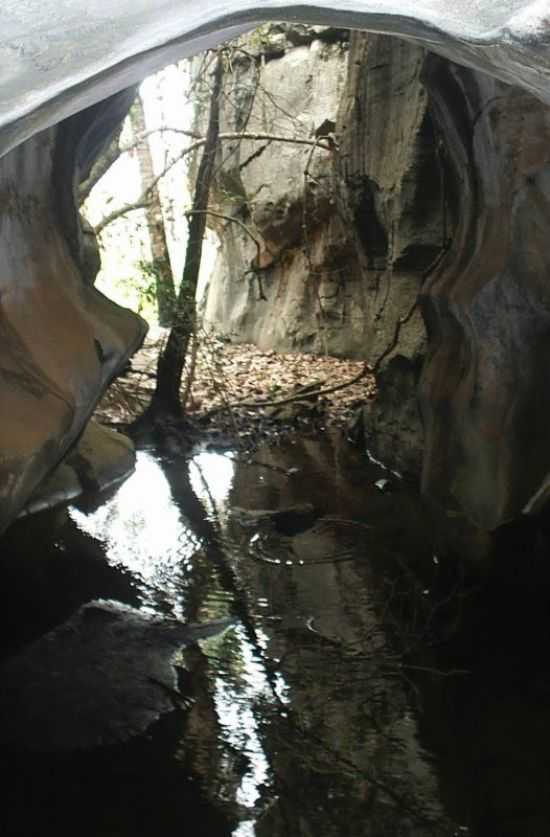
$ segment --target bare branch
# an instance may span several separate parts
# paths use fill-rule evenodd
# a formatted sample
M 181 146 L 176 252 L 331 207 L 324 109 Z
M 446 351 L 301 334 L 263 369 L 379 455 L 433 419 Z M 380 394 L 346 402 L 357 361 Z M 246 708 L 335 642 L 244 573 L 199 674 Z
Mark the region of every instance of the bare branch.
M 147 208 L 151 205 L 151 201 L 142 195 L 137 201 L 126 204 L 113 211 L 106 216 L 93 228 L 94 232 L 97 236 L 101 235 L 108 225 L 131 212 Z
M 254 235 L 250 229 L 238 218 L 224 214 L 214 210 L 208 209 L 204 210 L 192 210 L 185 213 L 186 216 L 197 214 L 197 212 L 208 215 L 224 220 L 228 222 L 237 224 L 255 244 L 257 252 L 257 261 L 259 266 L 261 259 L 261 245 L 259 240 Z M 251 272 L 257 275 L 259 287 L 260 299 L 267 302 L 263 289 L 260 276 L 256 274 L 256 271 L 252 269 Z
M 195 140 L 199 140 L 203 139 L 202 134 L 191 130 L 166 126 L 162 126 L 155 128 L 140 132 L 136 134 L 134 140 L 120 147 L 120 153 L 130 153 L 142 142 L 150 137 L 158 134 L 169 133 L 181 135 Z
M 226 132 L 220 134 L 219 140 L 236 141 L 246 140 L 257 141 L 265 140 L 295 144 L 300 144 L 330 151 L 334 150 L 334 142 L 297 137 L 293 137 L 270 133 L 244 131 L 246 132 Z M 184 129 L 166 126 L 146 131 L 138 135 L 134 141 L 120 148 L 120 153 L 129 153 L 142 141 L 152 135 L 160 133 L 167 133 L 180 134 L 196 141 L 183 150 L 180 156 L 184 156 L 205 144 L 206 140 L 202 135 L 196 132 Z
M 204 214 L 219 218 L 228 222 L 237 224 L 251 239 L 254 243 L 257 249 L 258 259 L 260 258 L 261 250 L 261 245 L 259 241 L 248 227 L 239 219 L 208 208 L 204 210 L 190 210 L 185 212 L 186 217 L 195 214 Z
M 145 191 L 139 196 L 137 200 L 115 210 L 99 222 L 93 229 L 97 236 L 113 221 L 134 210 L 149 205 L 148 196 L 162 178 L 182 159 L 204 145 L 207 140 L 203 137 L 189 145 L 167 164 L 161 173 L 159 173 Z M 327 151 L 333 151 L 333 146 L 314 140 L 283 136 L 266 133 L 237 132 L 220 134 L 219 139 L 230 141 L 250 140 L 255 141 L 267 140 L 278 142 L 303 145 L 315 148 L 321 148 Z M 170 129 L 175 131 L 180 129 Z

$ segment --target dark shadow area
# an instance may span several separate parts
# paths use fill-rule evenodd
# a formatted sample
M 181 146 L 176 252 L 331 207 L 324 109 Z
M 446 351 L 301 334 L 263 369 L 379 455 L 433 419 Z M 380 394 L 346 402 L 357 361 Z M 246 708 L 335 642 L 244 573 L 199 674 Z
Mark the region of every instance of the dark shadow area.
M 57 626 L 76 625 L 68 617 L 90 599 L 111 598 L 162 620 L 202 622 L 231 615 L 232 627 L 174 654 L 174 683 L 156 682 L 165 709 L 147 733 L 125 742 L 78 751 L 40 751 L 14 728 L 0 768 L 5 797 L 1 824 L 4 835 L 41 835 L 46 824 L 58 834 L 113 835 L 175 834 L 355 837 L 412 837 L 466 835 L 473 837 L 545 837 L 550 831 L 550 703 L 550 665 L 545 654 L 550 632 L 547 524 L 536 521 L 513 525 L 495 534 L 493 560 L 473 567 L 453 554 L 453 534 L 443 552 L 440 533 L 413 488 L 369 461 L 342 438 L 327 436 L 287 440 L 247 455 L 201 451 L 189 459 L 140 453 L 135 476 L 104 502 L 21 522 L 3 539 L 0 571 L 6 593 L 0 617 L 4 652 L 29 658 L 29 643 Z M 74 713 L 85 718 L 84 702 L 95 698 L 92 678 L 88 694 L 75 699 Z M 155 639 L 144 633 L 147 653 L 155 655 Z

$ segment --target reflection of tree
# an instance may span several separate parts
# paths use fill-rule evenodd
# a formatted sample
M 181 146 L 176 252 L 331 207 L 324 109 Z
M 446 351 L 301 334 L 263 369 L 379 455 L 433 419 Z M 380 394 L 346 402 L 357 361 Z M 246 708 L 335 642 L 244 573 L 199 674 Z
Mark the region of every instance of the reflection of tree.
M 406 689 L 400 676 L 398 660 L 388 645 L 381 626 L 375 624 L 373 612 L 366 611 L 364 623 L 356 631 L 364 640 L 353 645 L 329 639 L 306 628 L 292 629 L 277 626 L 269 631 L 273 654 L 281 659 L 279 670 L 287 686 L 286 702 L 273 712 L 266 730 L 266 747 L 272 758 L 279 812 L 293 832 L 300 833 L 300 821 L 308 823 L 309 832 L 340 835 L 343 821 L 347 823 L 348 834 L 402 834 L 407 820 L 414 822 L 417 834 L 446 833 L 436 802 L 437 794 L 433 778 L 423 762 L 416 738 L 414 719 L 406 720 L 409 712 Z M 294 611 L 302 598 L 300 570 L 287 572 L 283 581 L 271 580 L 272 602 L 280 596 Z M 328 584 L 336 584 L 345 595 L 351 589 L 356 590 L 360 580 L 350 567 L 341 567 L 336 579 L 325 576 Z M 273 807 L 260 834 L 273 833 Z M 342 607 L 342 633 L 346 633 L 346 614 Z M 422 770 L 426 773 L 420 779 L 413 774 Z
M 201 781 L 206 793 L 233 816 L 241 810 L 236 800 L 238 789 L 250 765 L 247 753 L 234 745 L 225 735 L 215 703 L 216 681 L 221 677 L 227 682 L 238 680 L 242 669 L 242 647 L 233 631 L 219 636 L 210 643 L 207 654 L 198 647 L 186 650 L 184 658 L 193 675 L 185 682 L 193 698 L 193 705 L 186 717 L 185 726 L 181 736 L 179 757 Z M 183 519 L 200 545 L 189 568 L 190 575 L 185 594 L 186 616 L 190 621 L 205 621 L 229 614 L 234 615 L 243 626 L 254 647 L 258 647 L 258 642 L 248 610 L 246 599 L 225 553 L 225 547 L 220 538 L 220 529 L 207 515 L 204 507 L 191 487 L 188 461 L 177 460 L 165 463 L 164 472 L 170 485 L 174 501 L 179 508 Z
M 255 561 L 247 546 L 251 533 L 215 517 L 215 504 L 209 502 L 209 517 L 191 488 L 188 473 L 179 463 L 165 470 L 174 495 L 196 536 L 200 539 L 218 585 L 224 589 L 264 678 L 265 688 L 251 695 L 242 656 L 245 648 L 232 633 L 217 640 L 209 674 L 211 686 L 221 677 L 236 701 L 249 703 L 270 769 L 268 784 L 260 787 L 255 809 L 257 835 L 341 835 L 343 822 L 349 835 L 447 835 L 449 829 L 438 805 L 436 783 L 417 742 L 415 720 L 410 716 L 406 678 L 401 676 L 401 657 L 388 640 L 370 597 L 364 593 L 372 579 L 357 569 L 357 561 L 317 563 L 310 568 L 283 569 L 289 539 L 280 539 L 282 566 Z M 232 502 L 245 506 L 250 485 L 258 486 L 245 465 L 238 471 Z M 327 526 L 316 544 L 327 556 L 341 547 L 339 528 Z M 309 612 L 322 613 L 331 610 L 329 636 L 308 623 Z M 215 767 L 227 776 L 227 760 L 237 766 L 235 752 Z M 268 597 L 268 612 L 259 610 L 257 601 Z M 245 759 L 239 766 L 242 776 L 250 766 Z

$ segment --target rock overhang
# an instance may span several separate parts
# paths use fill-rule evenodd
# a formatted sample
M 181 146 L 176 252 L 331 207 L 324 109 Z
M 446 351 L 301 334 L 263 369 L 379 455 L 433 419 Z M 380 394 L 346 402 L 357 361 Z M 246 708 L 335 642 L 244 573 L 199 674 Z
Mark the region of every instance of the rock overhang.
M 417 0 L 303 0 L 299 4 L 273 0 L 160 0 L 153 5 L 147 0 L 119 0 L 115 3 L 102 0 L 32 0 L 22 5 L 20 0 L 6 0 L 0 13 L 0 153 L 4 153 L 36 132 L 130 85 L 172 61 L 213 46 L 267 20 L 282 20 L 358 28 L 413 39 L 458 63 L 470 66 L 525 88 L 550 104 L 550 10 L 547 0 Z

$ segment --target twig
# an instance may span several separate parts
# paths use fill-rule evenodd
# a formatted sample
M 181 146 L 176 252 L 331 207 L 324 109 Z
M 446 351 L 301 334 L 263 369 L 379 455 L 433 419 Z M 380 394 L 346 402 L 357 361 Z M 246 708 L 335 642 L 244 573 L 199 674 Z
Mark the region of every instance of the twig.
M 399 669 L 404 669 L 429 673 L 443 678 L 447 677 L 462 676 L 469 676 L 472 672 L 466 669 L 454 669 L 444 670 L 426 666 L 401 663 L 397 665 Z
M 136 202 L 126 204 L 118 209 L 114 210 L 102 219 L 93 229 L 96 236 L 101 235 L 106 227 L 119 218 L 131 212 L 147 208 L 151 206 L 152 200 L 147 195 L 154 186 L 150 186 L 140 197 Z
M 95 234 L 99 235 L 108 224 L 126 214 L 149 204 L 149 195 L 161 179 L 183 158 L 205 145 L 207 139 L 203 137 L 190 144 L 168 163 L 160 174 L 155 178 L 135 201 L 126 204 L 108 215 L 94 227 Z M 329 151 L 333 150 L 330 145 L 308 139 L 289 137 L 265 133 L 240 132 L 219 134 L 219 140 L 266 140 L 317 147 Z M 181 133 L 185 133 L 182 129 Z
M 236 419 L 232 407 L 231 403 L 229 403 L 224 386 L 220 381 L 215 374 L 212 374 L 212 385 L 223 402 L 218 411 L 227 410 L 231 421 L 237 442 L 237 447 L 242 447 L 239 435 L 239 432 Z M 198 329 L 202 334 L 202 338 L 203 344 L 209 347 L 211 355 L 213 354 L 210 341 L 210 336 L 201 324 Z
M 211 209 L 208 209 L 199 211 L 205 214 L 225 220 L 236 224 L 249 236 L 256 246 L 258 266 L 260 265 L 261 255 L 261 245 L 259 241 L 248 227 L 239 219 Z M 250 271 L 257 276 L 259 288 L 259 298 L 263 301 L 267 301 L 267 298 L 264 293 L 260 275 L 254 270 Z M 191 210 L 185 213 L 186 216 L 197 213 L 197 210 Z
M 417 307 L 418 303 L 416 298 L 413 304 L 407 314 L 396 321 L 393 337 L 390 343 L 378 358 L 372 367 L 372 373 L 376 374 L 385 358 L 395 349 L 398 343 L 402 327 L 408 323 Z

